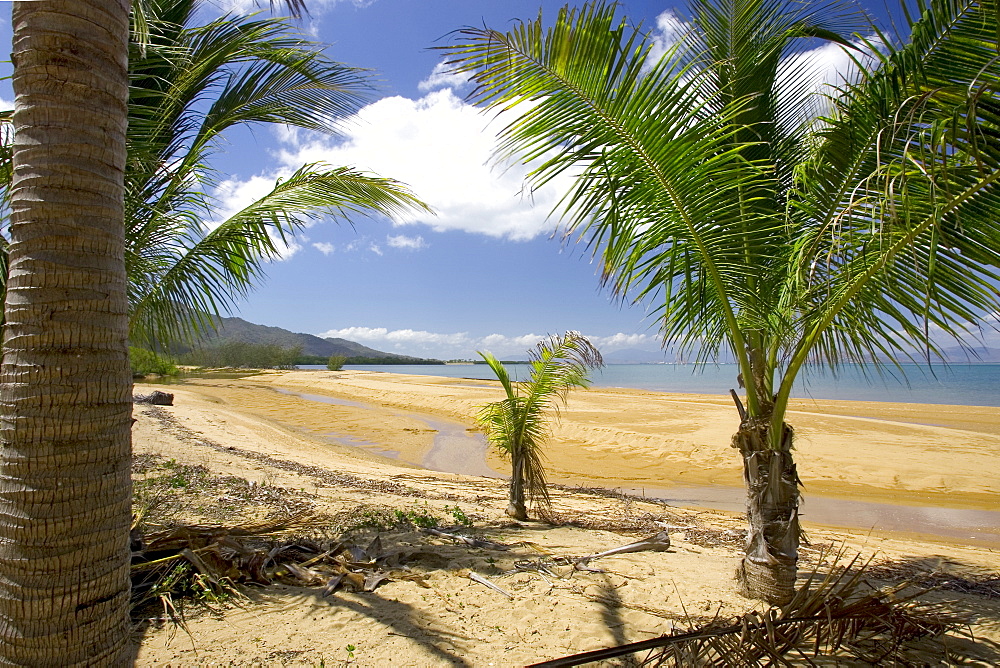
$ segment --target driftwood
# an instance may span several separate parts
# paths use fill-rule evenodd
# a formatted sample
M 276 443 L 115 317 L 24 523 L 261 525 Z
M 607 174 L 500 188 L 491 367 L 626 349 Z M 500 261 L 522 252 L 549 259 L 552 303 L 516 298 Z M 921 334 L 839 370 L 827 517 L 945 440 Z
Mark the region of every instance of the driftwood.
M 620 554 L 632 553 L 644 551 L 667 551 L 670 547 L 670 539 L 667 532 L 663 531 L 637 542 L 614 548 L 584 557 L 576 561 L 576 565 L 584 566 L 593 560 L 604 557 Z
M 137 394 L 133 396 L 133 403 L 140 404 L 171 406 L 173 405 L 174 395 L 171 393 L 167 393 L 159 391 L 154 391 L 147 395 Z
M 495 550 L 506 551 L 510 549 L 509 546 L 479 539 L 470 538 L 456 534 L 448 533 L 432 528 L 426 528 L 421 532 L 432 535 L 452 539 L 465 544 L 471 547 L 492 549 Z

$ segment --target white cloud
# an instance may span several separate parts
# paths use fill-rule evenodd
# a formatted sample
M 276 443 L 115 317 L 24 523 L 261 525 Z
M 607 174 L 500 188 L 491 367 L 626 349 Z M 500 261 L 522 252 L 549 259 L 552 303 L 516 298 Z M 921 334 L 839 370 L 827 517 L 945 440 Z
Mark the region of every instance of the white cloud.
M 218 205 L 212 210 L 215 215 L 210 225 L 214 228 L 230 217 L 271 192 L 274 188 L 278 176 L 270 176 L 256 175 L 244 181 L 230 179 L 220 183 L 214 195 Z
M 379 350 L 414 356 L 444 359 L 467 359 L 478 358 L 477 351 L 487 351 L 501 358 L 526 358 L 528 351 L 536 346 L 546 335 L 531 333 L 516 335 L 494 333 L 483 336 L 474 336 L 467 332 L 441 333 L 409 329 L 390 330 L 383 327 L 349 327 L 340 329 L 332 329 L 317 336 L 348 339 Z M 642 347 L 654 351 L 659 349 L 659 340 L 651 335 L 618 333 L 608 336 L 587 336 L 604 353 L 625 348 Z
M 418 89 L 424 92 L 427 92 L 441 88 L 461 89 L 469 86 L 468 74 L 457 74 L 449 72 L 450 67 L 443 62 L 439 62 L 434 68 L 428 78 L 421 81 L 418 85 Z
M 654 351 L 659 349 L 661 344 L 661 339 L 657 336 L 646 334 L 631 334 L 617 333 L 610 336 L 588 336 L 589 340 L 600 350 L 612 351 L 631 348 L 637 348 L 646 349 Z
M 336 250 L 333 244 L 325 242 L 318 242 L 311 245 L 325 255 L 330 255 Z
M 325 137 L 302 143 L 292 143 L 279 155 L 285 167 L 293 169 L 305 163 L 322 162 L 334 165 L 352 165 L 363 170 L 402 181 L 435 210 L 436 217 L 417 212 L 404 214 L 395 223 L 402 225 L 424 223 L 436 231 L 456 230 L 515 240 L 527 240 L 553 231 L 556 224 L 547 217 L 567 183 L 555 181 L 537 194 L 523 195 L 523 182 L 528 169 L 517 164 L 504 169 L 493 165 L 493 151 L 497 126 L 476 108 L 463 102 L 449 88 L 430 93 L 417 101 L 401 97 L 384 98 L 364 108 L 346 124 L 344 141 L 339 142 Z
M 375 243 L 370 243 L 368 249 L 373 253 L 379 256 L 383 256 L 384 253 L 379 245 Z
M 798 109 L 798 115 L 792 119 L 795 123 L 807 122 L 832 112 L 829 96 L 836 96 L 838 89 L 858 80 L 859 71 L 851 56 L 864 60 L 870 58 L 867 46 L 856 44 L 861 50 L 850 53 L 841 44 L 826 42 L 816 48 L 789 56 L 783 61 L 778 75 L 780 104 L 785 107 Z M 803 95 L 810 95 L 806 100 L 801 99 Z
M 410 237 L 403 235 L 387 235 L 387 245 L 393 248 L 411 250 L 420 250 L 428 247 L 422 236 Z
M 679 18 L 672 10 L 667 10 L 656 16 L 656 29 L 651 33 L 652 46 L 649 56 L 651 64 L 657 62 L 666 52 L 677 44 L 688 30 L 690 26 Z
M 857 68 L 850 55 L 870 63 L 870 49 L 866 43 L 858 42 L 854 45 L 860 48 L 850 54 L 840 45 L 832 42 L 825 42 L 816 48 L 791 55 L 782 62 L 779 74 L 779 91 L 787 92 L 795 89 L 794 100 L 785 99 L 785 105 L 792 101 L 800 113 L 794 122 L 807 121 L 829 112 L 829 104 L 823 95 L 814 95 L 803 103 L 797 91 L 819 92 L 823 94 L 836 93 L 831 87 L 838 87 L 857 80 Z M 668 9 L 657 16 L 654 29 L 651 34 L 652 45 L 649 62 L 655 62 L 679 43 L 693 26 Z M 877 43 L 876 36 L 870 36 L 866 42 Z

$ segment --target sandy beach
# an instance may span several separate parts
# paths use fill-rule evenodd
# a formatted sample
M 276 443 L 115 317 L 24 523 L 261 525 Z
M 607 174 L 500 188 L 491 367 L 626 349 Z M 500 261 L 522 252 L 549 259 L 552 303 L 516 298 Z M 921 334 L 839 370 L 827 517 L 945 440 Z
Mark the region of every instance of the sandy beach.
M 461 512 L 493 540 L 515 547 L 496 557 L 417 532 L 385 537 L 437 553 L 425 589 L 412 582 L 389 582 L 374 592 L 319 597 L 313 590 L 282 585 L 257 591 L 244 606 L 189 618 L 188 633 L 163 625 L 148 628 L 139 640 L 138 665 L 406 665 L 515 665 L 660 635 L 690 617 L 739 614 L 758 605 L 736 594 L 732 573 L 740 551 L 741 514 L 590 493 L 578 487 L 726 490 L 739 499 L 741 481 L 738 458 L 728 444 L 738 418 L 728 397 L 671 394 L 619 389 L 593 389 L 572 394 L 547 447 L 550 481 L 562 485 L 553 495 L 556 523 L 511 523 L 503 514 L 506 490 L 503 480 L 427 470 L 445 432 L 475 442 L 474 416 L 479 406 L 500 397 L 499 387 L 487 381 L 362 372 L 288 371 L 231 379 L 194 379 L 169 387 L 137 385 L 136 392 L 166 389 L 176 394 L 174 407 L 136 407 L 135 452 L 201 467 L 215 475 L 237 477 L 298 493 L 329 516 L 348 515 L 359 507 L 423 508 L 442 517 Z M 797 400 L 788 420 L 796 428 L 799 471 L 805 485 L 807 527 L 812 543 L 803 550 L 803 568 L 827 545 L 840 545 L 875 558 L 887 578 L 906 573 L 967 583 L 995 583 L 1000 566 L 998 526 L 977 529 L 976 540 L 929 534 L 918 524 L 898 530 L 809 522 L 809 495 L 850 502 L 993 516 L 1000 507 L 1000 411 L 994 408 Z M 586 573 L 564 578 L 516 569 L 512 564 L 544 554 L 585 555 L 627 543 L 656 526 L 670 527 L 672 550 L 608 557 L 604 574 Z M 934 592 L 973 617 L 976 641 L 953 637 L 954 646 L 988 665 L 1000 662 L 1000 602 L 989 586 Z M 334 471 L 355 480 L 379 482 L 335 484 L 316 477 L 316 470 Z M 513 600 L 469 579 L 470 572 L 492 578 Z M 488 453 L 485 468 L 504 473 L 504 462 Z M 482 455 L 470 448 L 465 467 L 483 466 Z

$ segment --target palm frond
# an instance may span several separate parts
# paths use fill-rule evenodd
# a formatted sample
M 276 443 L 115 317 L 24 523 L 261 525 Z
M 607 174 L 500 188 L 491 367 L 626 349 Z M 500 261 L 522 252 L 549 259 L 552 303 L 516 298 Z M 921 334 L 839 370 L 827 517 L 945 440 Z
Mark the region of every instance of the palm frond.
M 995 138 L 1000 127 L 995 100 L 1000 76 L 996 47 L 997 16 L 993 8 L 977 3 L 940 0 L 930 3 L 912 29 L 911 40 L 899 48 L 886 47 L 879 66 L 856 85 L 844 88 L 814 160 L 804 166 L 796 206 L 803 219 L 798 241 L 801 318 L 795 327 L 803 334 L 793 364 L 801 363 L 810 354 L 832 366 L 842 359 L 875 362 L 918 354 L 911 342 L 920 342 L 925 359 L 931 359 L 948 337 L 968 341 L 976 324 L 997 307 L 995 286 L 1000 278 L 1000 230 L 992 213 L 1000 203 L 1000 150 Z
M 132 340 L 151 345 L 194 337 L 209 330 L 217 314 L 231 308 L 234 300 L 246 294 L 262 276 L 264 264 L 278 257 L 292 235 L 311 221 L 321 219 L 342 220 L 358 214 L 393 217 L 404 211 L 426 209 L 404 186 L 392 180 L 364 174 L 348 168 L 331 168 L 320 165 L 305 165 L 287 179 L 277 183 L 271 192 L 234 214 L 210 231 L 203 233 L 201 223 L 184 216 L 164 216 L 154 221 L 153 230 L 163 236 L 137 246 L 135 279 L 133 283 L 131 330 Z
M 719 619 L 657 638 L 532 664 L 539 668 L 576 666 L 645 652 L 645 658 L 634 661 L 638 666 L 692 666 L 827 665 L 828 661 L 862 662 L 866 665 L 926 665 L 940 663 L 949 653 L 940 643 L 928 642 L 968 622 L 945 604 L 919 601 L 927 591 L 907 584 L 876 589 L 865 578 L 867 565 L 856 558 L 842 562 L 842 550 L 823 574 L 820 561 L 789 605 L 760 612 L 752 611 L 735 619 Z
M 778 95 L 782 66 L 800 36 L 848 43 L 843 33 L 859 24 L 858 15 L 838 3 L 806 7 L 796 2 L 695 2 L 693 28 L 655 63 L 650 57 L 653 41 L 615 16 L 615 6 L 596 1 L 579 10 L 562 10 L 547 31 L 540 19 L 504 32 L 470 28 L 457 33 L 463 39 L 448 48 L 456 71 L 472 73 L 478 86 L 472 99 L 490 108 L 511 110 L 518 115 L 504 130 L 500 156 L 540 161 L 533 174 L 533 185 L 543 185 L 557 174 L 572 171 L 575 183 L 559 209 L 571 233 L 579 233 L 602 258 L 605 280 L 619 294 L 651 303 L 665 342 L 706 356 L 728 345 L 749 376 L 750 348 L 774 351 L 786 344 L 793 315 L 779 294 L 788 281 L 790 257 L 785 195 L 792 173 L 789 169 L 803 152 L 802 123 L 790 122 L 804 91 L 785 97 Z

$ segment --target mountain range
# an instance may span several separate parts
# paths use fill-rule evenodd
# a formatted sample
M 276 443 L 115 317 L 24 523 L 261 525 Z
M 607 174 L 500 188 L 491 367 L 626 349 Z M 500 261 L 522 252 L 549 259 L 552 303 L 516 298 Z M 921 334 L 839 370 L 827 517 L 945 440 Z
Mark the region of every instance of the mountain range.
M 386 358 L 401 360 L 415 360 L 419 358 L 380 351 L 342 338 L 322 338 L 311 334 L 297 333 L 281 328 L 255 324 L 236 317 L 218 318 L 216 331 L 204 340 L 203 345 L 209 347 L 228 341 L 235 341 L 254 344 L 273 344 L 285 348 L 300 347 L 303 355 L 327 357 L 338 355 L 349 357 Z

